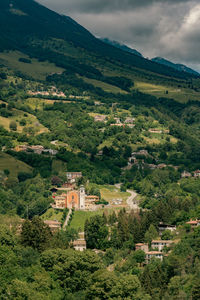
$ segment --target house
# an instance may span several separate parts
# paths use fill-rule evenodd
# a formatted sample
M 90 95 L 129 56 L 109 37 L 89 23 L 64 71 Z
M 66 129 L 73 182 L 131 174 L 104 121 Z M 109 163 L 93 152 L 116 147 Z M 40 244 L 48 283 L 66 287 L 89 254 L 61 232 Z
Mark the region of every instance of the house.
M 161 252 L 164 248 L 165 247 L 170 247 L 173 243 L 173 241 L 169 240 L 152 240 L 151 244 L 151 248 L 154 249 L 159 249 L 157 250 Z
M 105 115 L 97 115 L 94 117 L 94 121 L 97 122 L 105 122 L 107 116 Z
M 66 203 L 67 195 L 66 193 L 62 193 L 61 195 L 53 195 L 54 203 L 53 205 L 52 203 L 52 207 L 55 208 L 60 209 L 64 209 L 66 207 Z
M 156 133 L 161 134 L 162 132 L 163 131 L 158 129 L 152 128 L 151 127 L 148 131 L 151 133 Z
M 149 154 L 147 150 L 142 149 L 142 150 L 137 151 L 139 152 L 134 152 L 133 151 L 132 156 L 143 156 L 147 157 Z
M 79 178 L 82 178 L 82 172 L 67 172 L 66 174 L 68 182 L 73 183 Z
M 146 263 L 148 264 L 152 258 L 156 258 L 161 260 L 162 262 L 163 260 L 164 254 L 162 252 L 158 251 L 148 251 L 150 252 L 146 252 Z
M 196 178 L 200 177 L 200 170 L 197 170 L 193 172 L 195 178 Z
M 29 146 L 27 150 L 31 149 L 29 150 L 31 150 L 36 154 L 41 154 L 43 152 L 44 148 L 44 147 L 40 145 L 37 145 L 33 146 Z
M 120 123 L 113 123 L 109 125 L 112 126 L 124 127 L 124 124 Z
M 188 222 L 185 223 L 191 225 L 192 228 L 195 228 L 199 226 L 200 224 L 200 220 L 195 219 L 197 220 L 192 220 L 192 219 Z
M 136 250 L 141 250 L 145 252 L 146 254 L 149 250 L 149 248 L 147 243 L 138 243 L 136 244 L 135 245 L 135 250 L 138 251 Z
M 134 128 L 135 126 L 135 124 L 124 124 L 130 128 Z
M 45 149 L 42 151 L 42 153 L 46 153 L 51 155 L 54 156 L 59 152 L 57 150 L 49 149 Z
M 50 227 L 50 229 L 53 233 L 61 229 L 61 222 L 59 222 L 56 220 L 45 220 L 44 223 Z
M 135 118 L 127 117 L 124 122 L 126 124 L 133 124 L 135 120 Z
M 163 163 L 158 165 L 157 166 L 158 169 L 163 169 L 167 167 L 167 165 Z
M 172 231 L 170 232 L 176 231 L 176 225 L 172 225 L 164 224 L 162 223 L 163 222 L 159 223 L 158 227 L 159 231 L 159 234 L 162 235 L 163 231 L 168 230 Z
M 148 164 L 148 166 L 147 164 L 148 168 L 153 169 L 151 170 L 157 169 L 157 165 L 153 164 Z
M 95 195 L 89 195 L 85 196 L 85 210 L 87 210 L 91 211 L 96 209 L 96 203 L 99 202 L 99 197 Z
M 86 241 L 84 240 L 76 240 L 73 242 L 73 246 L 76 251 L 82 251 L 86 250 Z
M 181 177 L 183 178 L 187 178 L 192 177 L 192 174 L 186 171 L 182 172 L 184 173 L 181 173 Z
M 116 124 L 121 124 L 121 122 L 120 118 L 116 117 L 114 119 L 116 122 Z
M 28 148 L 28 145 L 19 145 L 17 146 L 16 146 L 14 150 L 17 152 L 21 152 L 22 151 L 26 152 Z
M 75 188 L 75 183 L 66 182 L 62 185 L 61 189 L 64 189 L 62 190 L 67 189 L 71 189 L 71 190 Z
M 100 150 L 97 154 L 97 156 L 103 156 L 103 150 Z
M 113 199 L 112 202 L 113 205 L 121 205 L 123 201 L 122 199 Z
M 79 234 L 79 239 L 78 239 L 74 241 L 73 242 L 72 244 L 75 250 L 79 251 L 83 251 L 86 250 L 86 243 L 84 235 L 84 232 L 80 233 Z

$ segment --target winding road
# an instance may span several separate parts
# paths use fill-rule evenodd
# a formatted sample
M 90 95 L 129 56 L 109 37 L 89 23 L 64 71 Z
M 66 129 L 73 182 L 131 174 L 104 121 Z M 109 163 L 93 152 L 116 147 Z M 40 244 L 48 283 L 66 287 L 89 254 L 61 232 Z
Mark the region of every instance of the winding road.
M 137 200 L 136 199 L 138 195 L 135 191 L 131 190 L 127 190 L 127 192 L 131 194 L 128 198 L 127 201 L 126 201 L 130 209 L 137 211 L 141 209 L 138 204 L 139 204 Z M 117 183 L 119 184 L 115 184 L 115 186 L 116 188 L 120 189 L 121 185 L 121 183 Z
M 130 208 L 131 209 L 136 211 L 140 210 L 140 208 L 136 199 L 137 195 L 138 195 L 135 191 L 129 190 L 126 191 L 131 194 L 128 198 L 127 201 L 127 203 Z

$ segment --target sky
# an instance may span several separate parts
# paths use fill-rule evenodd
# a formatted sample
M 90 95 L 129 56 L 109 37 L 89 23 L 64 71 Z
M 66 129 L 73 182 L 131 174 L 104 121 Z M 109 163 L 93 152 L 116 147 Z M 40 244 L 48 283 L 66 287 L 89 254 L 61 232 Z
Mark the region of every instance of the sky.
M 37 0 L 38 2 L 59 13 L 71 17 L 86 28 L 97 37 L 106 37 L 118 41 L 138 50 L 146 57 L 150 58 L 160 56 L 177 63 L 184 63 L 200 72 L 200 0 Z

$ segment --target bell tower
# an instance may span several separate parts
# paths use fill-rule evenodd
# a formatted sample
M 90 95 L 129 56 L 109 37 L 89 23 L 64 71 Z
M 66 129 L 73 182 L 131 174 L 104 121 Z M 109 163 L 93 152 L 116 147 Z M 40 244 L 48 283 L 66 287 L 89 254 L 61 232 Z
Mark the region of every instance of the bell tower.
M 79 191 L 80 195 L 80 199 L 79 208 L 80 210 L 84 210 L 85 208 L 85 189 L 83 185 L 81 186 L 80 187 L 80 193 Z

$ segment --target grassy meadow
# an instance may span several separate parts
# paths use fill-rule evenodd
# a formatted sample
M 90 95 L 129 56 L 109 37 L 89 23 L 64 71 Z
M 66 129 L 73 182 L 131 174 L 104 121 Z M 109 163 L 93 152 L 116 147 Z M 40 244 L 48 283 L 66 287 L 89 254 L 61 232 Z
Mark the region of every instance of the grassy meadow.
M 25 112 L 15 109 L 12 110 L 13 116 L 7 118 L 0 116 L 0 125 L 4 127 L 6 130 L 10 131 L 10 123 L 13 121 L 15 121 L 17 125 L 17 132 L 21 133 L 25 128 L 32 127 L 35 129 L 37 134 L 42 134 L 40 133 L 48 132 L 48 129 L 42 125 L 34 115 L 27 113 L 23 113 Z M 23 125 L 25 126 L 20 125 L 20 121 L 25 119 L 26 125 Z
M 84 225 L 86 220 L 93 216 L 98 215 L 102 215 L 102 210 L 98 210 L 98 211 L 80 211 L 76 211 L 75 210 L 74 215 L 70 224 L 70 227 L 73 228 L 78 229 L 76 230 L 84 231 Z
M 1 52 L 0 55 L 0 60 L 4 65 L 17 71 L 19 71 L 26 75 L 30 76 L 35 79 L 44 80 L 45 80 L 46 76 L 52 73 L 64 72 L 64 69 L 58 67 L 54 64 L 46 61 L 44 62 L 40 62 L 36 59 L 31 59 L 31 64 L 22 62 L 19 61 L 19 58 L 23 58 L 30 59 L 28 56 L 23 53 L 16 51 L 12 51 L 8 52 Z
M 20 161 L 5 153 L 1 152 L 0 153 L 0 170 L 3 171 L 6 169 L 7 169 L 11 172 L 10 173 L 8 177 L 8 180 L 12 178 L 17 178 L 19 172 L 23 172 L 30 173 L 32 172 L 32 168 L 23 162 Z

